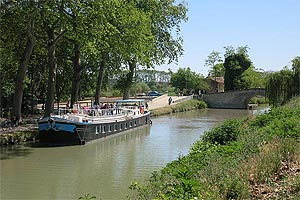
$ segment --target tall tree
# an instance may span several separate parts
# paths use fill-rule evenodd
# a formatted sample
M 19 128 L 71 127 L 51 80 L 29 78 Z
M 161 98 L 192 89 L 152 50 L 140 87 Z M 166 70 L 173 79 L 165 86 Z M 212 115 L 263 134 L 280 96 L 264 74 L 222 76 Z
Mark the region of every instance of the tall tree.
M 292 60 L 292 68 L 291 70 L 286 67 L 282 70 L 278 72 L 273 73 L 269 75 L 268 80 L 266 87 L 266 94 L 269 99 L 270 104 L 276 106 L 284 104 L 293 97 L 299 95 L 300 95 L 299 83 L 300 75 L 299 76 L 300 68 L 300 57 L 298 56 Z
M 210 67 L 210 72 L 211 70 L 212 74 L 214 77 L 217 76 L 217 69 L 216 64 L 218 64 L 222 62 L 223 61 L 220 55 L 222 53 L 215 51 L 213 51 L 213 52 L 209 54 L 207 59 L 205 61 L 205 65 L 209 67 Z
M 47 47 L 48 65 L 49 72 L 48 75 L 47 93 L 45 107 L 45 116 L 50 116 L 54 109 L 55 92 L 56 82 L 57 65 L 55 56 L 56 48 L 57 43 L 58 43 L 67 30 L 66 27 L 66 21 L 67 21 L 65 13 L 61 9 L 65 5 L 60 1 L 52 1 L 43 5 L 40 13 L 43 20 L 43 28 L 46 34 L 46 38 L 45 42 Z
M 208 56 L 208 57 L 205 62 L 205 65 L 210 67 L 212 72 L 213 73 L 209 75 L 212 75 L 214 78 L 216 83 L 217 73 L 217 66 L 221 66 L 223 65 L 216 65 L 217 63 L 220 64 L 221 61 L 222 63 L 222 60 L 220 54 L 222 53 L 214 51 Z M 214 84 L 215 88 L 214 89 L 215 92 L 217 92 L 217 84 Z
M 71 60 L 73 64 L 72 80 L 71 97 L 71 101 L 70 106 L 72 107 L 78 101 L 80 88 L 81 80 L 82 73 L 84 69 L 83 65 L 81 63 L 81 58 L 82 48 L 88 43 L 91 38 L 91 35 L 95 35 L 94 33 L 90 34 L 89 32 L 93 32 L 94 31 L 88 21 L 88 17 L 91 11 L 94 12 L 91 8 L 92 1 L 81 0 L 77 1 L 66 1 L 64 9 L 62 11 L 69 17 L 70 23 L 70 30 L 73 30 L 65 34 L 65 38 L 73 45 L 73 55 L 71 56 Z M 98 20 L 102 20 L 97 18 L 96 18 Z
M 143 34 L 135 34 L 135 35 L 128 44 L 134 48 L 127 62 L 132 64 L 136 64 L 144 66 L 150 67 L 156 64 L 160 65 L 166 62 L 170 63 L 177 60 L 183 51 L 182 46 L 183 41 L 180 35 L 180 26 L 182 22 L 187 20 L 186 14 L 187 8 L 184 2 L 181 2 L 176 5 L 174 0 L 143 0 L 141 1 L 136 1 L 136 5 L 139 10 L 143 11 L 150 20 L 148 26 L 148 23 L 144 23 L 144 30 L 141 30 Z M 126 86 L 128 86 L 132 77 L 129 76 L 134 74 L 130 71 L 129 72 L 127 81 Z M 135 70 L 137 66 L 131 66 L 132 70 Z M 128 98 L 128 96 L 123 96 L 123 98 Z M 139 36 L 140 39 L 137 39 L 136 36 Z M 129 94 L 128 91 L 123 94 Z M 148 32 L 150 27 L 150 33 Z
M 14 52 L 15 59 L 19 61 L 17 65 L 18 65 L 16 72 L 14 84 L 13 112 L 12 114 L 17 120 L 22 121 L 22 105 L 25 83 L 26 74 L 28 69 L 30 58 L 32 54 L 35 42 L 34 32 L 35 16 L 37 12 L 38 7 L 46 1 L 35 1 L 31 0 L 29 1 L 7 2 L 1 6 L 1 26 L 5 32 L 3 32 L 4 37 L 0 38 L 5 40 L 6 47 L 9 47 L 8 43 L 11 43 L 12 45 L 21 49 L 16 51 L 11 48 L 8 50 Z
M 292 61 L 292 70 L 294 74 L 294 86 L 293 88 L 294 92 L 292 92 L 296 95 L 300 95 L 300 56 L 295 57 Z
M 27 40 L 25 49 L 21 58 L 20 64 L 19 65 L 17 74 L 15 82 L 14 103 L 13 101 L 13 114 L 17 121 L 22 121 L 22 112 L 21 114 L 23 96 L 24 88 L 24 83 L 29 62 L 30 57 L 31 57 L 34 46 L 35 40 L 33 32 L 34 25 L 33 18 L 31 18 L 28 23 L 27 34 L 26 33 Z
M 248 47 L 247 46 L 243 47 L 238 47 L 236 51 L 231 46 L 229 47 L 225 47 L 226 50 L 225 55 L 225 63 L 224 61 L 225 75 L 224 77 L 225 81 L 225 90 L 236 90 L 244 88 L 244 83 L 242 79 L 242 76 L 243 72 L 247 70 L 251 65 L 251 61 L 247 53 L 248 51 Z

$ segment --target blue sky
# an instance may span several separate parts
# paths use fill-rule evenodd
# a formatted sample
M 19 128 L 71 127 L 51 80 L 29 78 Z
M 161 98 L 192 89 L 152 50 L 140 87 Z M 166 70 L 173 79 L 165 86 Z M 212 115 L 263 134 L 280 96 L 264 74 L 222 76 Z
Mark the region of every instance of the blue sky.
M 195 72 L 207 75 L 209 68 L 204 65 L 208 55 L 213 51 L 217 51 L 221 53 L 223 58 L 224 46 L 231 46 L 236 47 L 248 45 L 250 58 L 256 68 L 261 68 L 266 71 L 270 70 L 277 71 L 288 65 L 293 58 L 300 55 L 300 0 L 186 0 L 189 9 L 188 13 L 189 21 L 181 25 L 181 34 L 184 40 L 183 49 L 184 47 L 184 55 L 180 57 L 178 63 L 156 67 L 157 70 L 166 70 L 170 67 L 172 71 L 176 71 L 179 67 L 184 68 L 189 67 Z

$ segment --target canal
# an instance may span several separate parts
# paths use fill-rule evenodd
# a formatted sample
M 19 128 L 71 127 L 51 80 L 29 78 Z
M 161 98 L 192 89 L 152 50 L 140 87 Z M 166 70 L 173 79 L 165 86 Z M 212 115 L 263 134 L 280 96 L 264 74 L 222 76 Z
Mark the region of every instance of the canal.
M 180 155 L 186 155 L 190 147 L 205 131 L 223 121 L 224 119 L 250 116 L 257 111 L 241 110 L 234 110 L 209 109 L 201 111 L 193 111 L 182 113 L 173 114 L 152 119 L 153 123 L 151 127 L 147 126 L 116 135 L 81 146 L 53 147 L 19 146 L 0 149 L 1 186 L 0 199 L 76 199 L 87 194 L 95 195 L 98 199 L 111 200 L 126 199 L 126 195 L 129 191 L 128 186 L 135 180 L 141 182 L 150 175 L 153 171 L 158 170 L 163 167 L 169 162 L 176 159 Z

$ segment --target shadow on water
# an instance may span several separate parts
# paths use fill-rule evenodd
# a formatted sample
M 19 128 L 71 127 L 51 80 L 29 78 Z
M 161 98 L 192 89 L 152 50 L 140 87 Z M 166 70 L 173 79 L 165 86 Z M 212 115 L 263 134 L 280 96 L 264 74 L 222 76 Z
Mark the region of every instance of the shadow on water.
M 13 146 L 1 147 L 0 150 L 0 160 L 10 159 L 16 157 L 23 156 L 27 156 L 32 153 L 32 149 L 28 148 L 24 148 L 24 146 L 15 145 Z
M 33 152 L 35 150 L 32 148 L 55 148 L 69 146 L 71 145 L 53 144 L 43 144 L 36 142 L 31 142 L 23 145 L 15 145 L 0 147 L 0 160 L 12 159 L 13 158 L 23 156 L 27 156 Z
M 36 143 L 32 143 L 25 145 L 31 148 L 51 148 L 64 147 L 69 146 L 73 146 L 75 145 L 67 144 L 58 144 L 54 143 L 48 144 L 49 143 L 44 143 L 34 142 Z

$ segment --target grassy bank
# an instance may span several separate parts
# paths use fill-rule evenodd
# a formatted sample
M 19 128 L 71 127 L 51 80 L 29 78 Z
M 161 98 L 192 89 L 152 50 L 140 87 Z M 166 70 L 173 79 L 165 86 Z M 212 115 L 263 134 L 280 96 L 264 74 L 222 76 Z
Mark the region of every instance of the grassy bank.
M 160 108 L 152 110 L 151 111 L 151 116 L 156 116 L 173 113 L 186 111 L 191 110 L 202 109 L 207 107 L 207 105 L 205 102 L 194 99 L 187 101 L 175 104 L 176 105 L 171 105 L 167 107 Z
M 1 133 L 0 136 L 0 146 L 10 145 L 15 144 L 21 144 L 30 141 L 34 141 L 34 140 L 38 133 L 35 131 L 27 130 L 29 131 L 17 131 L 9 133 Z
M 179 157 L 178 159 L 170 163 L 160 171 L 152 173 L 151 177 L 143 184 L 135 182 L 130 186 L 132 193 L 129 198 L 132 199 L 299 199 L 300 193 L 300 99 L 298 98 L 293 100 L 285 106 L 272 109 L 269 113 L 266 113 L 251 119 L 235 120 L 227 120 L 221 125 L 205 133 L 202 139 L 194 143 L 188 155 Z

